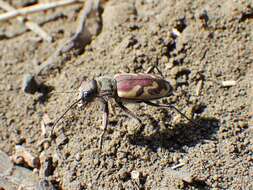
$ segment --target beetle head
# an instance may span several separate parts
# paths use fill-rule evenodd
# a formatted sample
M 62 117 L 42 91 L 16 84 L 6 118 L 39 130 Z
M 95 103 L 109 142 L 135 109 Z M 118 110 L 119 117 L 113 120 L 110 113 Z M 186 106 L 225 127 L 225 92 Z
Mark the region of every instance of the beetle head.
M 80 93 L 79 95 L 83 103 L 87 103 L 93 101 L 94 97 L 95 98 L 97 94 L 97 84 L 96 80 L 92 80 L 90 81 L 86 81 L 82 82 L 81 86 L 80 87 Z
M 92 80 L 90 81 L 86 81 L 82 82 L 82 83 L 79 90 L 80 90 L 79 99 L 77 100 L 69 106 L 66 110 L 54 123 L 52 127 L 51 136 L 54 132 L 54 129 L 59 121 L 63 118 L 65 114 L 77 104 L 81 101 L 83 105 L 87 105 L 87 103 L 91 102 L 97 95 L 97 84 L 96 80 Z

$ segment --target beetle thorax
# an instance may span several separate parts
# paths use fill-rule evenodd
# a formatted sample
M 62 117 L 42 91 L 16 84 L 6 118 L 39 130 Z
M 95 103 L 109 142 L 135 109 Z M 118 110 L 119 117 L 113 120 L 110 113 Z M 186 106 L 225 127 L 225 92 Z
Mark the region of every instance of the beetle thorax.
M 97 79 L 97 83 L 98 93 L 100 96 L 115 96 L 116 92 L 116 85 L 115 80 L 109 77 L 100 77 Z

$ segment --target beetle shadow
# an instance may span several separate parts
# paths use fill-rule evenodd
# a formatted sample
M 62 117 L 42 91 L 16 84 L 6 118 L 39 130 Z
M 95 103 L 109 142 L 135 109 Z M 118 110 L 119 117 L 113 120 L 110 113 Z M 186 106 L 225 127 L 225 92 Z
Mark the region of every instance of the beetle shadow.
M 41 94 L 40 95 L 37 101 L 38 102 L 41 104 L 43 104 L 48 100 L 50 96 L 52 91 L 55 89 L 54 86 L 52 86 L 41 84 L 38 89 L 37 91 Z
M 129 142 L 134 145 L 142 146 L 146 146 L 155 152 L 156 152 L 159 147 L 161 147 L 173 152 L 177 151 L 186 152 L 189 147 L 193 147 L 198 144 L 210 140 L 216 140 L 214 134 L 216 134 L 220 126 L 218 119 L 210 117 L 202 117 L 197 120 L 200 126 L 193 126 L 189 123 L 180 123 L 175 126 L 171 129 L 166 129 L 158 131 L 153 134 L 149 136 L 142 135 L 142 132 L 137 133 L 128 136 Z

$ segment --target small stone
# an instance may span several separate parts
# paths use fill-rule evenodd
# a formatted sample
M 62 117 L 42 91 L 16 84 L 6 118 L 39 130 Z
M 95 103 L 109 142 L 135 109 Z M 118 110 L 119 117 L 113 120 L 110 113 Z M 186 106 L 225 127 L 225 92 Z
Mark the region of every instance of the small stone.
M 15 153 L 12 157 L 12 161 L 17 164 L 24 164 L 32 168 L 39 168 L 40 164 L 40 162 L 39 158 L 35 156 L 26 148 L 19 145 L 16 145 L 15 148 Z
M 80 153 L 77 153 L 75 156 L 76 161 L 80 161 L 82 157 L 81 157 Z
M 179 76 L 176 80 L 178 85 L 179 84 L 186 84 L 187 82 L 187 76 L 186 75 L 183 75 Z
M 216 181 L 220 178 L 219 177 L 218 175 L 214 175 L 213 178 L 214 181 Z
M 35 188 L 36 183 L 38 183 L 38 177 L 32 170 L 22 167 L 18 166 L 14 166 L 8 156 L 4 153 L 0 151 L 0 189 L 12 190 L 21 189 L 37 189 L 39 188 Z
M 28 74 L 24 76 L 23 80 L 23 84 L 22 88 L 25 93 L 33 94 L 40 88 L 40 84 L 39 83 L 33 75 L 29 74 Z
M 131 173 L 131 178 L 137 180 L 139 180 L 140 176 L 140 172 L 139 172 L 135 170 L 134 169 Z
M 228 87 L 235 86 L 237 83 L 237 81 L 233 80 L 228 80 L 226 81 L 221 81 L 221 86 L 224 87 Z

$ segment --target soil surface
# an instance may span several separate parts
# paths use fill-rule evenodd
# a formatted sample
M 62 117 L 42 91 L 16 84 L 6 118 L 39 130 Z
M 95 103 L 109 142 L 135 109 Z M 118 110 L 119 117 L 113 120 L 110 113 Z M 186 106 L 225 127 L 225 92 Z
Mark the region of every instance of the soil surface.
M 14 154 L 16 144 L 30 149 L 35 156 L 47 155 L 52 157 L 54 169 L 47 179 L 60 189 L 241 189 L 245 190 L 253 189 L 252 145 L 253 79 L 252 69 L 253 55 L 253 1 L 201 0 L 143 0 L 137 1 L 111 0 L 103 3 L 103 23 L 102 30 L 85 49 L 81 55 L 72 57 L 57 69 L 40 76 L 40 80 L 47 86 L 50 93 L 40 93 L 28 94 L 21 91 L 24 75 L 35 73 L 62 43 L 69 39 L 77 27 L 76 21 L 81 5 L 73 5 L 31 15 L 34 21 L 39 22 L 45 21 L 42 28 L 55 38 L 53 43 L 44 42 L 33 32 L 28 31 L 14 19 L 0 23 L 0 98 L 0 149 L 10 156 Z M 173 95 L 155 102 L 173 105 L 197 122 L 199 126 L 192 124 L 172 109 L 155 108 L 142 104 L 125 104 L 142 120 L 142 126 L 126 114 L 110 99 L 110 109 L 109 127 L 104 136 L 102 150 L 99 149 L 99 138 L 102 131 L 102 113 L 99 102 L 95 102 L 84 108 L 78 106 L 68 112 L 56 127 L 55 141 L 48 140 L 49 144 L 45 144 L 41 128 L 46 113 L 53 122 L 72 103 L 78 98 L 78 89 L 82 81 L 102 76 L 113 76 L 119 73 L 143 73 L 151 66 L 156 64 L 166 78 L 174 88 Z M 24 6 L 27 1 L 14 0 L 10 2 L 17 7 Z M 236 81 L 225 87 L 223 81 Z M 52 93 L 72 91 L 74 93 Z M 41 179 L 46 177 L 39 173 Z

